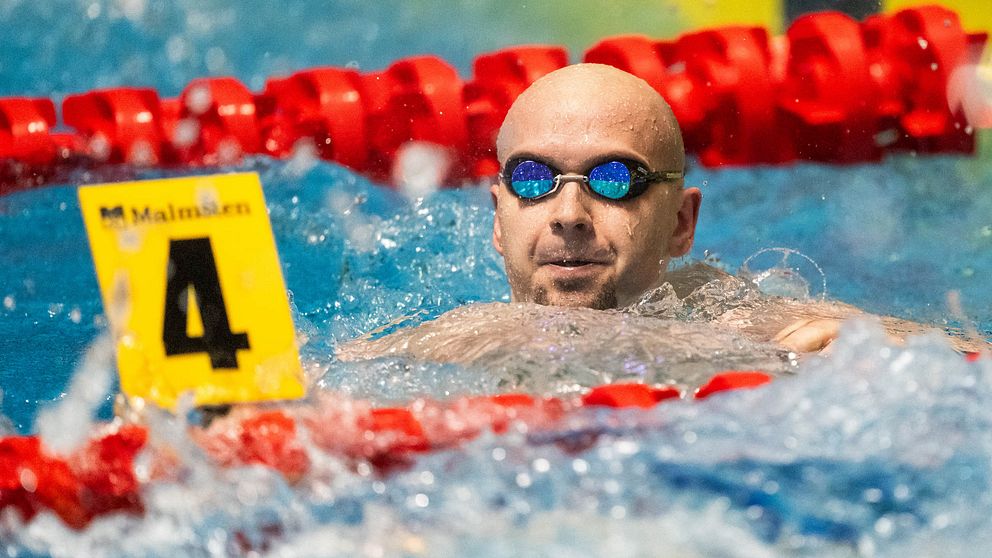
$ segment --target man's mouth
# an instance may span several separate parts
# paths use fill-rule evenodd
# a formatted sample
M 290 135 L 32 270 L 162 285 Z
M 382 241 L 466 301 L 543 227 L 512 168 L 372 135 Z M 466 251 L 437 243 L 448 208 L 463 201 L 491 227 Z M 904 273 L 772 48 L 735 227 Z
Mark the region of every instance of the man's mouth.
M 590 250 L 573 251 L 557 250 L 539 253 L 536 262 L 543 272 L 560 286 L 566 284 L 561 282 L 573 283 L 577 281 L 586 282 L 602 275 L 612 263 L 613 259 L 609 253 L 604 250 Z
M 557 262 L 551 262 L 551 264 L 563 267 L 578 267 L 598 263 L 593 261 L 583 260 L 565 260 Z
M 567 268 L 571 268 L 595 265 L 605 265 L 606 262 L 602 260 L 585 257 L 568 257 L 566 258 L 550 258 L 539 260 L 538 264 L 542 266 L 553 266 Z
M 597 259 L 590 259 L 586 257 L 569 257 L 562 259 L 556 258 L 543 260 L 539 262 L 540 266 L 556 277 L 570 277 L 575 278 L 592 274 L 597 274 L 604 269 L 607 264 L 605 261 Z

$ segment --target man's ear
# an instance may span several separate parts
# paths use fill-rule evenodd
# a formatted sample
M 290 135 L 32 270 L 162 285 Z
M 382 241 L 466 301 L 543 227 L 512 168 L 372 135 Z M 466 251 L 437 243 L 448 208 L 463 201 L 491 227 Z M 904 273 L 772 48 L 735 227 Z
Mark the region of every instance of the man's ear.
M 495 214 L 494 216 L 493 235 L 492 239 L 493 245 L 497 252 L 501 255 L 503 255 L 503 251 L 501 237 L 501 231 L 499 213 L 499 195 L 500 191 L 499 184 L 493 184 L 490 188 L 490 192 L 493 204 Z
M 701 201 L 701 192 L 697 187 L 683 189 L 681 193 L 681 204 L 676 215 L 676 225 L 669 243 L 669 257 L 679 257 L 688 253 L 692 247 Z

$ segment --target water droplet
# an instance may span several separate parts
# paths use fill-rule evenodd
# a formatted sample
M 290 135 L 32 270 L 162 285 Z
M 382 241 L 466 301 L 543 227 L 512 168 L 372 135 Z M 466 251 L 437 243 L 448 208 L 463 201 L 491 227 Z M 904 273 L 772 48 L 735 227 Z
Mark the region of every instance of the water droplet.
M 106 161 L 110 157 L 112 148 L 110 143 L 104 134 L 100 133 L 95 133 L 90 139 L 88 143 L 89 154 L 95 159 L 99 161 Z
M 876 521 L 874 525 L 874 529 L 876 533 L 883 537 L 887 537 L 891 535 L 894 527 L 893 521 L 887 516 L 882 516 Z
M 148 141 L 142 140 L 137 140 L 132 145 L 128 155 L 128 162 L 133 165 L 138 166 L 151 166 L 155 164 L 157 160 L 153 147 Z
M 754 520 L 758 520 L 764 515 L 764 511 L 762 507 L 757 505 L 752 505 L 747 508 L 746 514 L 749 519 Z
M 496 447 L 491 450 L 492 459 L 497 462 L 505 460 L 506 455 L 506 450 L 500 447 Z
M 519 487 L 524 488 L 531 486 L 532 480 L 529 474 L 523 472 L 516 474 L 515 481 Z
M 224 165 L 232 165 L 237 163 L 240 159 L 242 152 L 241 144 L 235 138 L 226 138 L 218 144 L 217 155 L 219 164 Z
M 147 6 L 147 0 L 118 0 L 118 4 L 123 13 L 124 17 L 133 21 L 138 21 L 144 16 Z
M 200 130 L 199 124 L 195 119 L 189 118 L 178 121 L 174 129 L 172 141 L 175 146 L 179 148 L 184 148 L 189 147 L 195 144 L 198 138 Z
M 205 63 L 208 70 L 211 74 L 217 74 L 222 72 L 226 69 L 227 60 L 225 52 L 220 47 L 211 47 L 207 52 L 205 56 Z
M 200 115 L 209 110 L 212 103 L 212 96 L 209 88 L 201 85 L 190 89 L 185 98 L 185 103 L 188 110 L 195 115 Z
M 166 42 L 165 48 L 167 57 L 172 64 L 177 64 L 185 60 L 189 56 L 190 48 L 189 43 L 180 35 L 172 35 Z
M 26 467 L 24 467 L 19 470 L 19 481 L 22 487 L 29 493 L 34 493 L 38 485 L 38 480 L 34 471 Z
M 898 484 L 893 491 L 893 494 L 896 499 L 900 501 L 906 501 L 910 496 L 911 492 L 909 487 L 904 484 Z

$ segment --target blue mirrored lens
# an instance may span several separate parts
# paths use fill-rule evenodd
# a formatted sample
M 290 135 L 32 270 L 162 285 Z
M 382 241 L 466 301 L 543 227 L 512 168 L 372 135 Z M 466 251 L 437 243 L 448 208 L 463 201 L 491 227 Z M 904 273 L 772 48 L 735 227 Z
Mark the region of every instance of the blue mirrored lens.
M 629 169 L 623 163 L 616 161 L 612 161 L 597 166 L 592 169 L 589 174 L 589 184 L 592 190 L 605 197 L 612 199 L 618 199 L 622 198 L 629 193 L 631 184 L 631 177 Z
M 513 170 L 510 184 L 514 191 L 523 198 L 534 198 L 548 193 L 553 189 L 554 181 L 554 173 L 547 165 L 529 160 L 520 163 Z

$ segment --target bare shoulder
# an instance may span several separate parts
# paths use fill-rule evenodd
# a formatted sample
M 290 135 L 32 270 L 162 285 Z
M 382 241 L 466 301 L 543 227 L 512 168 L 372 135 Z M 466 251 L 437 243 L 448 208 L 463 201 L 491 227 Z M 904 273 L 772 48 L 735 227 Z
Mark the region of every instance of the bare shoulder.
M 776 298 L 769 298 L 757 307 L 743 307 L 732 310 L 719 318 L 723 323 L 739 329 L 754 339 L 770 340 L 797 352 L 818 351 L 828 346 L 837 335 L 843 321 L 858 317 L 865 317 L 879 321 L 893 342 L 901 343 L 911 336 L 935 333 L 945 335 L 952 346 L 960 352 L 978 352 L 989 349 L 988 343 L 979 338 L 970 338 L 960 331 L 889 316 L 874 315 L 849 304 L 833 301 L 804 301 Z
M 527 321 L 534 312 L 528 307 L 533 305 L 498 303 L 464 305 L 454 309 L 431 321 L 377 338 L 374 332 L 344 344 L 337 351 L 337 358 L 346 361 L 360 360 L 392 355 L 403 355 L 425 360 L 471 362 L 519 335 L 521 322 Z
M 786 352 L 772 343 L 754 342 L 732 328 L 704 321 L 689 321 L 625 311 L 517 303 L 513 304 L 475 304 L 453 310 L 432 321 L 380 337 L 366 336 L 341 346 L 337 355 L 340 360 L 361 360 L 383 357 L 450 363 L 472 367 L 498 378 L 509 390 L 552 385 L 571 390 L 577 385 L 596 385 L 625 377 L 653 383 L 673 381 L 687 385 L 697 385 L 711 374 L 728 369 L 760 369 L 772 374 L 785 373 L 791 365 Z
M 422 360 L 468 364 L 491 362 L 513 354 L 540 352 L 552 347 L 615 353 L 618 331 L 638 333 L 621 337 L 623 341 L 638 344 L 630 351 L 657 354 L 669 358 L 674 351 L 706 359 L 707 352 L 727 352 L 715 344 L 735 344 L 734 336 L 796 352 L 817 351 L 827 346 L 836 336 L 843 320 L 868 314 L 856 307 L 841 302 L 800 300 L 762 295 L 739 278 L 704 264 L 694 264 L 677 269 L 666 276 L 667 283 L 624 311 L 605 311 L 582 308 L 550 307 L 524 303 L 487 303 L 466 305 L 452 310 L 431 321 L 384 335 L 376 331 L 339 346 L 336 357 L 346 362 L 388 356 L 401 356 Z M 892 317 L 876 316 L 895 341 L 934 330 L 949 335 L 950 341 L 958 351 L 979 351 L 988 348 L 984 340 L 971 340 L 941 328 Z
M 889 316 L 872 315 L 857 307 L 837 301 L 823 300 L 805 300 L 759 295 L 740 278 L 703 263 L 696 263 L 671 272 L 667 278 L 677 294 L 689 306 L 697 306 L 692 313 L 700 317 L 736 329 L 753 340 L 774 342 L 790 350 L 801 352 L 819 351 L 827 346 L 838 334 L 842 322 L 855 317 L 868 317 L 878 320 L 895 342 L 901 342 L 910 336 L 936 332 L 946 335 L 954 348 L 963 352 L 976 352 L 989 349 L 989 345 L 985 340 L 975 336 L 966 336 L 963 332 Z

